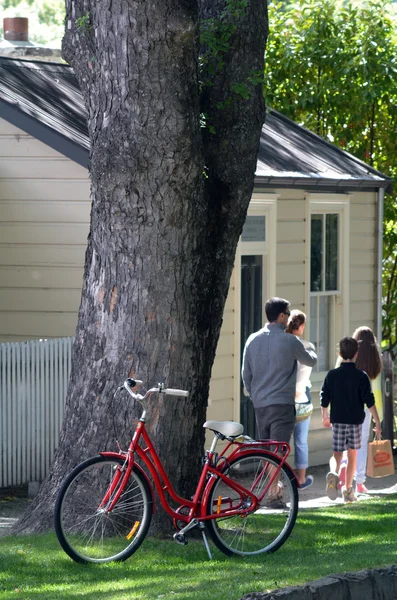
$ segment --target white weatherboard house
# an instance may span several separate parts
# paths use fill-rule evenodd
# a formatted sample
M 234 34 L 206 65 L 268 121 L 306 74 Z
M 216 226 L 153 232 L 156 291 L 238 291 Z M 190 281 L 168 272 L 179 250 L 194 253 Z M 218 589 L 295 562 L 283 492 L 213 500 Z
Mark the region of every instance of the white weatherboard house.
M 308 316 L 307 337 L 316 344 L 319 360 L 312 377 L 314 410 L 309 440 L 311 465 L 327 463 L 330 452 L 330 432 L 321 428 L 318 392 L 326 371 L 334 365 L 339 339 L 361 325 L 367 325 L 379 334 L 381 323 L 381 256 L 383 195 L 392 186 L 389 178 L 274 111 L 270 110 L 263 128 L 254 189 L 246 224 L 238 247 L 211 384 L 208 418 L 242 420 L 249 433 L 253 433 L 252 405 L 242 395 L 240 372 L 242 349 L 248 335 L 264 324 L 263 304 L 268 297 L 276 295 L 289 299 L 292 307 L 303 310 Z M 84 104 L 72 68 L 66 65 L 0 58 L 0 342 L 7 342 L 73 336 L 76 327 L 90 214 L 88 165 L 89 145 Z

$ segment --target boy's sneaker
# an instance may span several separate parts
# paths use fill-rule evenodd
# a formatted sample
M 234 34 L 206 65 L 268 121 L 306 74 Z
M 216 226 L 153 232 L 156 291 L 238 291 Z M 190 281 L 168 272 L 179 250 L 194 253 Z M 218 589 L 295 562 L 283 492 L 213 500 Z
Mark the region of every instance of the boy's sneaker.
M 326 477 L 326 493 L 328 497 L 332 500 L 333 500 L 337 499 L 338 495 L 338 483 L 339 479 L 337 474 L 333 472 L 329 472 Z
M 338 489 L 341 490 L 345 486 L 346 478 L 346 467 L 344 464 L 339 471 L 339 476 Z
M 364 494 L 368 493 L 369 490 L 366 487 L 364 483 L 356 483 L 356 493 L 360 494 Z
M 356 501 L 357 501 L 357 497 L 355 496 L 353 487 L 350 487 L 350 488 L 343 490 L 343 499 L 345 503 L 350 503 Z

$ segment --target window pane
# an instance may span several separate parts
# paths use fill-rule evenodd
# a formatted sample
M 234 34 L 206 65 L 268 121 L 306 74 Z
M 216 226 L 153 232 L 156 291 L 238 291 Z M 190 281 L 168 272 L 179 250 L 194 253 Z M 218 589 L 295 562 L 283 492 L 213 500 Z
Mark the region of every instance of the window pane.
M 317 336 L 318 332 L 317 327 L 317 306 L 318 298 L 319 297 L 315 296 L 310 298 L 310 316 L 309 320 L 310 326 L 310 342 L 314 344 L 317 353 L 317 341 L 318 343 Z M 318 370 L 317 368 L 316 366 L 316 370 Z
M 337 290 L 338 288 L 338 219 L 338 214 L 326 214 L 326 272 L 325 276 L 326 286 L 326 291 Z
M 322 263 L 323 251 L 323 215 L 311 215 L 311 261 L 310 265 L 311 281 L 311 291 L 323 291 Z
M 334 298 L 333 296 L 325 296 L 317 295 L 310 298 L 310 341 L 314 344 L 318 359 L 315 369 L 317 371 L 327 371 L 335 365 L 330 364 L 330 327 L 333 322 L 332 313 L 332 309 Z
M 331 322 L 331 302 L 332 298 L 329 296 L 323 296 L 318 298 L 320 303 L 319 310 L 319 321 L 318 325 L 319 331 L 319 339 L 318 356 L 319 370 L 324 371 L 330 369 L 329 358 L 329 348 L 330 344 L 329 333 L 329 325 Z

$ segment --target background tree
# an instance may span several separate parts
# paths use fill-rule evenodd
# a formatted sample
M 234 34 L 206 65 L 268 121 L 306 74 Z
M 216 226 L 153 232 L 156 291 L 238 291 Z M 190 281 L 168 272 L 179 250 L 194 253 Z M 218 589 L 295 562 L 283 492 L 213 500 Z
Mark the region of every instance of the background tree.
M 331 2 L 324 0 L 302 0 L 288 5 L 273 3 L 269 5 L 270 36 L 266 53 L 266 96 L 268 104 L 391 177 L 397 180 L 397 27 L 395 13 L 390 12 L 390 3 L 374 0 L 367 3 Z M 397 342 L 397 184 L 392 195 L 385 196 L 383 283 L 383 346 L 394 354 Z
M 167 398 L 163 404 L 156 399 L 152 404 L 149 426 L 178 491 L 187 495 L 201 464 L 209 382 L 238 239 L 241 233 L 253 187 L 260 133 L 265 114 L 261 81 L 267 25 L 266 0 L 201 0 L 159 0 L 148 2 L 124 0 L 66 0 L 66 33 L 63 44 L 63 56 L 74 68 L 86 102 L 91 143 L 90 169 L 92 200 L 91 224 L 71 375 L 60 443 L 49 475 L 33 505 L 20 524 L 17 531 L 37 531 L 51 527 L 54 496 L 63 476 L 77 463 L 101 449 L 115 446 L 112 417 L 124 443 L 131 425 L 130 403 L 112 405 L 113 392 L 126 376 L 139 377 L 149 386 L 163 380 L 168 386 L 191 390 L 189 400 Z
M 29 40 L 40 45 L 45 45 L 54 48 L 60 48 L 64 30 L 65 8 L 65 4 L 64 0 L 0 0 L 0 12 L 2 17 L 0 24 L 0 35 L 3 35 L 3 18 L 8 17 L 24 17 L 29 19 Z

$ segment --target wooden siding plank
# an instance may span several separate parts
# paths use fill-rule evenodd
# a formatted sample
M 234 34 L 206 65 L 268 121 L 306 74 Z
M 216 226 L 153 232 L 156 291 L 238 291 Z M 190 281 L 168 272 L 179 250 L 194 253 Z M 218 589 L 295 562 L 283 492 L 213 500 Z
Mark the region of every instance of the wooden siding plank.
M 350 298 L 351 302 L 359 302 L 361 303 L 366 302 L 371 304 L 375 302 L 376 294 L 376 286 L 375 282 L 370 283 L 362 282 L 358 283 L 358 282 L 351 285 L 350 290 Z
M 217 354 L 213 365 L 212 374 L 211 378 L 215 380 L 216 379 L 222 379 L 226 377 L 230 377 L 233 378 L 234 374 L 234 356 L 231 352 L 231 354 L 224 356 Z
M 376 322 L 374 317 L 372 315 L 372 318 L 365 321 L 365 326 L 366 326 L 372 329 L 372 331 L 376 332 L 376 326 L 377 328 Z M 363 324 L 362 320 L 357 320 L 355 319 L 351 321 L 351 333 L 352 333 L 358 328 L 362 326 Z
M 216 354 L 219 355 L 226 355 L 230 354 L 230 350 L 234 348 L 234 333 L 232 332 L 226 333 L 228 332 L 221 332 L 221 334 L 218 343 Z
M 77 316 L 81 297 L 81 291 L 72 289 L 47 289 L 13 288 L 1 289 L 0 300 L 0 311 L 7 312 L 60 312 L 75 312 Z
M 350 253 L 350 266 L 353 268 L 364 266 L 370 268 L 376 268 L 376 261 L 375 256 L 373 251 L 369 251 L 360 249 L 361 250 L 355 250 Z
M 306 225 L 304 221 L 286 221 L 282 222 L 278 221 L 277 232 L 277 239 L 278 243 L 289 242 L 289 243 L 293 242 L 304 243 L 306 235 Z
M 234 329 L 234 311 L 225 311 L 223 315 L 223 321 L 221 329 L 221 335 L 225 334 L 226 333 L 232 333 Z
M 286 219 L 289 220 L 293 219 L 299 221 L 305 221 L 305 207 L 306 203 L 304 199 L 283 199 L 279 198 L 277 202 L 277 207 L 278 219 L 280 223 Z
M 350 279 L 351 283 L 355 283 L 370 282 L 375 285 L 375 265 L 369 266 L 354 266 L 354 268 L 351 268 L 351 275 Z
M 20 179 L 22 174 L 24 178 L 47 179 L 68 178 L 72 179 L 77 178 L 83 178 L 87 172 L 85 168 L 65 157 L 55 158 L 36 158 L 14 157 L 12 158 L 2 158 L 1 163 L 1 174 L 2 178 L 16 178 Z
M 60 267 L 67 266 L 78 266 L 83 267 L 86 248 L 87 244 L 69 246 L 65 245 L 39 245 L 25 244 L 21 245 L 13 244 L 0 244 L 0 265 L 5 266 L 47 266 L 56 265 Z
M 299 285 L 292 282 L 288 284 L 286 283 L 277 283 L 276 290 L 276 295 L 283 298 L 287 299 L 290 303 L 292 307 L 305 306 L 305 287 L 303 284 Z M 304 307 L 302 311 L 307 312 Z
M 23 336 L 40 339 L 50 337 L 63 337 L 74 336 L 77 323 L 77 313 L 38 313 L 26 312 L 22 313 L 4 312 L 0 312 L 0 337 L 5 336 Z
M 366 326 L 368 322 L 373 321 L 375 308 L 374 304 L 370 302 L 351 301 L 351 314 L 354 315 L 355 321 L 360 323 L 361 326 L 364 323 Z
M 373 206 L 377 205 L 378 200 L 377 199 L 377 192 L 361 191 L 356 191 L 352 193 L 351 200 L 351 206 L 353 207 L 361 205 L 373 205 Z
M 370 236 L 363 234 L 352 234 L 350 238 L 350 251 L 364 250 L 368 252 L 375 252 L 376 246 L 376 240 L 375 236 Z
M 81 290 L 82 286 L 83 268 L 66 267 L 66 268 L 39 267 L 35 268 L 21 267 L 12 267 L 14 268 L 0 267 L 0 286 L 3 288 L 42 288 L 63 289 L 65 288 Z M 61 334 L 65 336 L 70 334 Z
M 233 378 L 229 378 L 215 379 L 211 378 L 210 387 L 209 397 L 211 398 L 211 402 L 215 402 L 222 399 L 230 397 L 231 399 L 233 396 Z
M 68 223 L 87 223 L 87 234 L 90 221 L 90 215 L 91 205 L 90 201 L 78 202 L 38 201 L 34 202 L 12 200 L 14 201 L 0 201 L 0 222 L 19 222 L 20 224 L 30 222 L 57 223 L 61 225 Z
M 304 263 L 305 257 L 305 244 L 302 242 L 290 242 L 277 243 L 277 263 L 286 263 L 290 262 L 292 256 L 294 260 L 301 263 Z
M 86 223 L 75 223 L 71 224 L 65 223 L 33 223 L 28 225 L 21 223 L 0 223 L 0 243 L 43 244 L 68 244 L 72 245 L 76 244 L 81 245 L 86 244 L 89 230 Z
M 221 400 L 216 401 L 212 401 L 208 409 L 208 418 L 212 420 L 233 420 L 233 414 L 234 405 L 233 398 L 229 397 Z
M 358 234 L 362 234 L 366 235 L 371 236 L 375 235 L 376 228 L 376 224 L 374 220 L 366 219 L 362 218 L 360 219 L 352 219 L 351 224 L 351 235 Z
M 290 261 L 290 263 L 286 264 L 277 264 L 277 280 L 280 285 L 295 283 L 293 284 L 304 285 L 305 279 L 305 264 Z
M 10 135 L 25 136 L 29 135 L 23 131 L 2 118 L 0 118 L 0 134 L 3 135 Z
M 0 135 L 0 157 L 7 158 L 14 157 L 16 161 L 21 157 L 29 157 L 54 158 L 65 159 L 64 155 L 58 152 L 49 146 L 28 135 L 13 134 L 4 135 Z
M 47 179 L 43 180 L 37 179 L 0 179 L 0 200 L 27 200 L 33 202 L 43 200 L 87 201 L 90 197 L 90 183 L 88 177 L 88 171 L 85 169 L 85 177 L 70 180 L 66 179 Z

